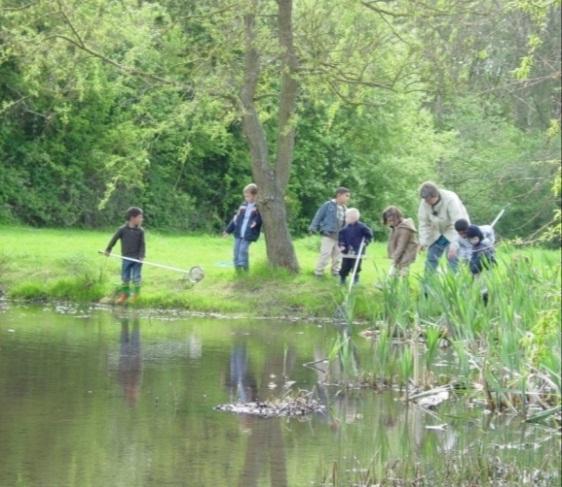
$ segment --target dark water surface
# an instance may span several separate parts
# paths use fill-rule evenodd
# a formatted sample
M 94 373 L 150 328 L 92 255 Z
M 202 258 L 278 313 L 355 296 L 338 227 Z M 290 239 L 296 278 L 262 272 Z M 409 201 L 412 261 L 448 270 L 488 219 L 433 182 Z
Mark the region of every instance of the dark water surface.
M 407 406 L 395 392 L 347 391 L 323 385 L 326 370 L 303 367 L 303 363 L 319 360 L 329 355 L 338 332 L 333 325 L 192 318 L 170 315 L 151 316 L 130 310 L 12 307 L 0 310 L 0 486 L 292 486 L 331 485 L 335 476 L 340 485 L 359 485 L 377 478 L 421 479 L 419 485 L 458 485 L 458 477 L 505 479 L 496 485 L 559 485 L 560 439 L 556 431 L 524 424 L 516 417 L 487 415 L 458 398 L 428 412 L 416 406 Z M 212 407 L 225 402 L 274 399 L 299 388 L 312 390 L 329 412 L 306 419 L 261 419 L 218 412 Z M 358 363 L 368 360 L 370 344 L 355 333 Z M 333 365 L 331 380 L 339 373 Z

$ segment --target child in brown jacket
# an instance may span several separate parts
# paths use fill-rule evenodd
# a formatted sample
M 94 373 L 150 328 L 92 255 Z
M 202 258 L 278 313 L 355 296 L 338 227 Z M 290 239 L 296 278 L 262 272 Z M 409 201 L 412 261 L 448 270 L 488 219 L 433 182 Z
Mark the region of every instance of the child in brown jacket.
M 394 206 L 390 206 L 384 210 L 382 217 L 383 224 L 391 228 L 391 232 L 388 243 L 388 256 L 392 261 L 392 265 L 389 271 L 389 276 L 397 276 L 404 277 L 408 275 L 409 267 L 415 260 L 417 255 L 418 245 L 417 231 L 414 222 L 411 218 L 404 218 L 400 210 Z

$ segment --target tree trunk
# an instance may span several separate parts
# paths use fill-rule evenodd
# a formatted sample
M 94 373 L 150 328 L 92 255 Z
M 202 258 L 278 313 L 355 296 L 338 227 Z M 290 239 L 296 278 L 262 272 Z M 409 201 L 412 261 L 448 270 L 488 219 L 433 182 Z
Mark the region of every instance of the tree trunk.
M 294 148 L 294 118 L 298 85 L 294 76 L 297 66 L 292 37 L 292 0 L 278 0 L 279 9 L 278 13 L 279 39 L 282 50 L 282 74 L 278 121 L 277 154 L 274 165 L 270 163 L 268 147 L 265 132 L 259 118 L 254 99 L 260 75 L 260 54 L 256 46 L 255 20 L 258 0 L 252 0 L 251 9 L 244 17 L 246 48 L 244 66 L 244 78 L 241 95 L 243 131 L 249 143 L 253 177 L 259 188 L 258 203 L 263 219 L 268 261 L 273 266 L 286 268 L 297 273 L 299 267 L 287 223 L 287 214 L 284 197 L 289 178 Z

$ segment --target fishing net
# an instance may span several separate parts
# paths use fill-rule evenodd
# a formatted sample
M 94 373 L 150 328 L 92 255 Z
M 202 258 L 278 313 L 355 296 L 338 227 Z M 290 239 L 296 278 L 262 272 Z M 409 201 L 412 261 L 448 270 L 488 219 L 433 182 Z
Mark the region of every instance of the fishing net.
M 187 274 L 187 277 L 191 282 L 196 283 L 202 281 L 205 276 L 205 274 L 203 270 L 200 266 L 194 266 L 192 267 L 191 267 Z

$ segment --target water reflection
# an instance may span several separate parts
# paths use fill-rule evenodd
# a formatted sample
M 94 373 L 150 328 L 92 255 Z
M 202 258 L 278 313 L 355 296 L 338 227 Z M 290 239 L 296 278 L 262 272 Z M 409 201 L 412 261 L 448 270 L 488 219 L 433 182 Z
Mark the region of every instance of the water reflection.
M 257 383 L 254 375 L 250 370 L 248 360 L 247 347 L 245 343 L 237 343 L 232 348 L 230 354 L 229 369 L 229 373 L 226 385 L 230 393 L 230 402 L 251 402 L 257 400 Z
M 257 486 L 262 473 L 266 475 L 269 473 L 269 479 L 271 487 L 284 487 L 288 485 L 287 477 L 285 443 L 281 426 L 280 419 L 265 419 L 252 417 L 247 419 L 246 424 L 250 432 L 247 442 L 244 462 L 238 483 L 239 487 L 248 487 Z
M 241 415 L 239 418 L 242 431 L 247 434 L 247 439 L 243 465 L 238 478 L 238 486 L 243 487 L 257 486 L 262 477 L 269 478 L 269 484 L 273 487 L 284 487 L 288 485 L 287 476 L 285 440 L 282 432 L 280 419 L 264 419 L 251 416 Z M 262 401 L 270 399 L 272 395 L 278 395 L 283 393 L 285 382 L 288 378 L 294 363 L 293 354 L 290 349 L 286 349 L 283 354 L 278 353 L 268 356 L 262 370 L 259 383 L 251 367 L 245 342 L 237 342 L 232 346 L 229 359 L 229 376 L 226 384 L 229 391 L 232 402 L 241 402 Z
M 429 412 L 404 401 L 403 393 L 390 390 L 350 390 L 345 366 L 368 368 L 374 361 L 372 344 L 354 335 L 358 358 L 350 345 L 339 353 L 332 347 L 337 329 L 236 321 L 180 320 L 139 319 L 130 309 L 114 315 L 98 309 L 89 320 L 41 309 L 11 309 L 0 316 L 0 486 L 29 485 L 147 486 L 290 486 L 331 485 L 332 473 L 338 473 L 337 485 L 358 485 L 382 483 L 390 478 L 403 485 L 491 485 L 490 475 L 497 475 L 496 485 L 527 477 L 527 485 L 560 485 L 560 435 L 529 424 L 522 428 L 520 417 L 508 422 L 509 415 L 483 415 L 477 404 L 471 407 L 461 393 Z M 266 400 L 283 397 L 293 380 L 295 389 L 317 387 L 318 397 L 328 406 L 328 414 L 299 419 L 263 419 L 219 413 L 212 409 L 216 404 L 229 401 Z M 318 361 L 314 368 L 301 365 Z
M 130 314 L 125 314 L 118 317 L 121 324 L 119 360 L 118 367 L 118 381 L 121 386 L 126 403 L 130 407 L 136 407 L 140 393 L 142 373 L 141 339 L 140 328 L 140 322 L 138 314 L 134 312 Z

